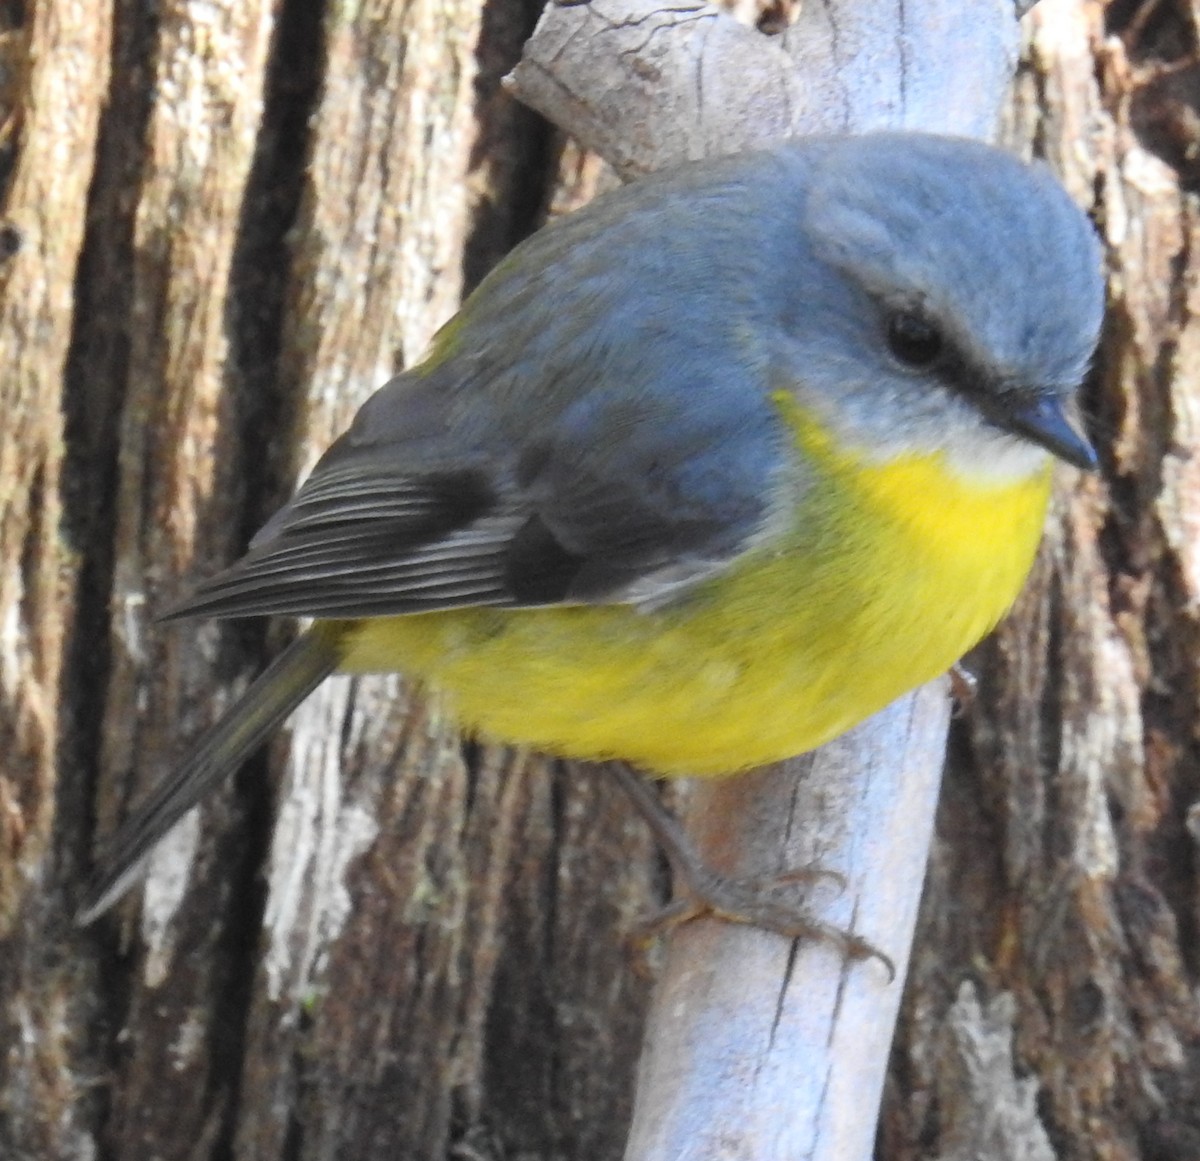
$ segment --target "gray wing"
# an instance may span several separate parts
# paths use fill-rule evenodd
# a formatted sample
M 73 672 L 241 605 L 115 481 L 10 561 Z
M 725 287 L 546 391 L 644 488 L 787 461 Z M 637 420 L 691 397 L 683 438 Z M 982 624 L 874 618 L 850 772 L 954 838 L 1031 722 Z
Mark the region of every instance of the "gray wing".
M 427 385 L 399 377 L 373 399 L 347 434 L 334 444 L 296 495 L 261 531 L 244 557 L 165 614 L 168 619 L 199 614 L 226 617 L 272 614 L 354 618 L 402 614 L 473 605 L 525 607 L 564 603 L 658 603 L 726 566 L 767 524 L 780 460 L 774 410 L 748 402 L 743 394 L 698 386 L 694 392 L 594 391 L 552 416 L 533 416 L 522 433 L 475 410 L 469 426 L 429 403 Z

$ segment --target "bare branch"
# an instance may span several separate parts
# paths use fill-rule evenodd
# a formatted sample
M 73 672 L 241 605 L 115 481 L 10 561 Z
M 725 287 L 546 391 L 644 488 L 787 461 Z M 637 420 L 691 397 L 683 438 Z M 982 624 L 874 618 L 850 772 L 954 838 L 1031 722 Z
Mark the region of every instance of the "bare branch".
M 648 1025 L 628 1159 L 666 1161 L 686 1156 L 744 1159 L 811 1157 L 850 1159 L 869 1156 L 895 1016 L 899 1005 L 935 808 L 947 720 L 947 698 L 939 681 L 900 701 L 847 735 L 794 763 L 698 786 L 688 815 L 694 837 L 719 869 L 745 874 L 817 864 L 847 875 L 847 888 L 839 893 L 828 883 L 812 890 L 822 919 L 870 938 L 895 960 L 902 974 L 893 982 L 881 962 L 847 963 L 838 947 L 826 942 L 791 943 L 772 934 L 710 921 L 689 924 L 674 933 Z
M 640 0 L 597 0 L 577 6 L 549 5 L 508 82 L 513 92 L 601 155 L 627 178 L 682 161 L 746 148 L 781 137 L 832 131 L 862 131 L 874 127 L 908 127 L 987 138 L 994 134 L 1003 97 L 1017 57 L 1016 24 L 995 5 L 930 2 L 901 5 L 902 24 L 893 9 L 860 3 L 805 4 L 796 24 L 783 37 L 769 37 L 748 28 L 708 4 L 693 2 L 667 8 Z
M 993 137 L 1017 54 L 1016 13 L 988 0 L 914 0 L 894 8 L 847 0 L 805 4 L 797 23 L 781 38 L 767 38 L 703 4 L 670 7 L 632 0 L 597 0 L 587 5 L 548 8 L 509 83 L 517 94 L 596 150 L 627 177 L 689 158 L 742 149 L 771 137 L 891 126 Z M 855 1159 L 869 1155 L 902 979 L 890 981 L 878 962 L 847 965 L 834 947 L 793 943 L 762 932 L 702 920 L 673 934 L 647 1031 L 628 1161 L 667 1161 L 679 1157 Z M 702 784 L 694 792 L 688 827 L 705 857 L 718 869 L 765 877 L 812 862 L 846 876 L 846 892 L 814 891 L 814 912 L 821 920 L 852 929 L 902 965 L 907 961 L 931 833 L 947 723 L 945 688 L 935 682 L 814 755 L 742 777 Z

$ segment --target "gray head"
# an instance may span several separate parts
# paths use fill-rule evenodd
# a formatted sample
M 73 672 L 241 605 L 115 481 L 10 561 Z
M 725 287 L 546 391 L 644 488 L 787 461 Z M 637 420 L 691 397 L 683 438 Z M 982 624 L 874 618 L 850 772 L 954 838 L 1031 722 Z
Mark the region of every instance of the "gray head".
M 865 450 L 887 456 L 905 448 L 943 448 L 969 470 L 1027 472 L 1041 447 L 1080 467 L 1094 466 L 1094 452 L 1063 416 L 1095 348 L 1104 308 L 1099 244 L 1086 218 L 1044 167 L 1027 165 L 1006 153 L 973 141 L 928 135 L 886 133 L 814 143 L 802 158 L 809 171 L 805 231 L 812 258 L 837 277 L 817 280 L 822 291 L 794 304 L 792 357 L 804 360 L 801 393 Z M 835 395 L 840 407 L 821 406 Z

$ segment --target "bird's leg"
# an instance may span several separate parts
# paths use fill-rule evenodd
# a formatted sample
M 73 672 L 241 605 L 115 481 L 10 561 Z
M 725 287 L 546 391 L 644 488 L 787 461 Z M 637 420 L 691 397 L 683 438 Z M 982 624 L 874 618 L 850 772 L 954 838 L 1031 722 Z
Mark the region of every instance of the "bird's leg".
M 728 922 L 753 926 L 791 938 L 823 939 L 836 944 L 850 960 L 878 958 L 894 979 L 896 966 L 888 955 L 860 936 L 817 919 L 799 905 L 780 897 L 783 890 L 796 884 L 832 878 L 843 889 L 846 881 L 839 873 L 810 866 L 765 879 L 725 876 L 708 867 L 685 834 L 678 820 L 664 805 L 655 791 L 638 772 L 624 762 L 610 762 L 606 766 L 653 832 L 672 867 L 679 897 L 641 923 L 633 936 L 649 937 L 662 927 L 671 927 L 707 915 Z

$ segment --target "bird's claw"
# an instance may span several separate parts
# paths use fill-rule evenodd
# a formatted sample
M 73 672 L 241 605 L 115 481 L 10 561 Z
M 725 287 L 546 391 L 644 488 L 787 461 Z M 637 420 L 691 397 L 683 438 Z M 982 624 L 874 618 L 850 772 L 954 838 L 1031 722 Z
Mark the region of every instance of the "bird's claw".
M 855 933 L 817 919 L 797 903 L 779 898 L 782 888 L 817 879 L 833 879 L 844 889 L 845 879 L 840 873 L 811 868 L 788 872 L 765 880 L 724 877 L 706 869 L 689 883 L 680 884 L 684 893 L 662 908 L 643 918 L 628 935 L 631 940 L 642 946 L 657 935 L 698 918 L 709 917 L 726 922 L 756 927 L 792 939 L 814 939 L 833 943 L 851 961 L 878 959 L 887 971 L 889 984 L 896 979 L 896 967 L 892 958 L 875 945 Z

